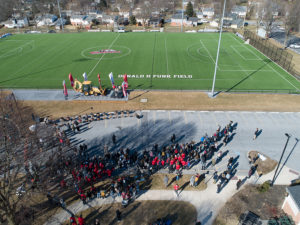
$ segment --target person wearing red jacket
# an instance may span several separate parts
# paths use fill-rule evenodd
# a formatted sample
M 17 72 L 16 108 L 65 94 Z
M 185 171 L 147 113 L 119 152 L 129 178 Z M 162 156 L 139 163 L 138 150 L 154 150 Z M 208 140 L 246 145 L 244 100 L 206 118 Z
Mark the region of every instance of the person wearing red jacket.
M 75 216 L 71 216 L 70 219 L 70 221 L 71 225 L 77 225 L 76 219 Z
M 84 225 L 84 220 L 81 214 L 78 218 L 78 224 L 80 225 Z
M 178 162 L 176 165 L 176 170 L 179 170 L 180 168 L 180 164 Z
M 179 197 L 179 191 L 178 193 L 179 189 L 179 185 L 177 183 L 173 186 L 176 196 Z

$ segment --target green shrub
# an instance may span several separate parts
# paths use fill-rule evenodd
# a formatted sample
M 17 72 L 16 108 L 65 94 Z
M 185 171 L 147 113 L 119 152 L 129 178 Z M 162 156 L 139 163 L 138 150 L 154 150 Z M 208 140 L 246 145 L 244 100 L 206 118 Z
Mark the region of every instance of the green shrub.
M 268 191 L 270 187 L 270 182 L 268 181 L 266 181 L 258 187 L 258 191 L 262 193 Z

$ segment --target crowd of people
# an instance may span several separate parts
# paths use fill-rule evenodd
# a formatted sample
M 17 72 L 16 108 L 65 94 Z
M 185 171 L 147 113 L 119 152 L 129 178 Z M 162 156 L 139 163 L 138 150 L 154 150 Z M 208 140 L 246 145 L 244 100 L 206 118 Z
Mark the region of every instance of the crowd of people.
M 202 170 L 206 170 L 210 165 L 214 167 L 218 163 L 222 160 L 224 154 L 220 149 L 231 141 L 236 124 L 231 121 L 223 129 L 219 125 L 215 132 L 210 136 L 206 134 L 197 142 L 192 141 L 188 143 L 177 143 L 175 134 L 171 135 L 170 144 L 167 146 L 159 146 L 156 144 L 150 149 L 139 152 L 122 148 L 114 152 L 108 151 L 107 145 L 103 155 L 90 155 L 86 144 L 80 144 L 79 148 L 73 147 L 73 154 L 63 160 L 61 164 L 62 170 L 67 171 L 70 175 L 60 181 L 61 188 L 63 188 L 68 184 L 74 186 L 74 189 L 84 204 L 95 198 L 105 198 L 110 196 L 114 199 L 117 195 L 123 198 L 122 204 L 125 208 L 130 201 L 136 198 L 140 190 L 140 184 L 153 174 L 162 169 L 166 169 L 171 173 L 176 173 L 178 180 L 184 169 L 189 169 L 200 163 Z M 226 184 L 235 173 L 237 164 L 236 160 L 230 158 L 228 163 L 227 170 L 218 175 L 215 171 L 214 179 L 218 186 L 218 193 L 221 189 L 222 185 Z M 64 141 L 63 137 L 66 137 L 68 133 L 75 129 L 68 122 L 65 129 L 57 128 L 57 135 Z M 190 185 L 194 186 L 197 185 L 199 178 L 204 175 L 206 171 L 201 174 L 197 174 L 191 178 Z M 78 131 L 80 131 L 80 125 L 86 122 L 82 121 L 72 122 Z M 116 144 L 117 138 L 114 133 L 112 136 L 112 144 Z M 104 185 L 97 185 L 102 181 L 109 181 Z M 177 195 L 180 187 L 173 187 Z M 77 219 L 72 218 L 74 225 Z M 129 174 L 129 170 L 134 172 Z

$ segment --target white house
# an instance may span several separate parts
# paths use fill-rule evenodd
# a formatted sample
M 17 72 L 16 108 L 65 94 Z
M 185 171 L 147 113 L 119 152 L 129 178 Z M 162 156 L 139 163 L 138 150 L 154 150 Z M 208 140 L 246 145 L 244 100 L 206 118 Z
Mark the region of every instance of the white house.
M 171 24 L 169 25 L 174 26 L 180 26 L 181 24 L 182 22 L 183 24 L 183 25 L 187 23 L 187 17 L 185 14 L 183 17 L 183 21 L 182 18 L 182 14 L 174 14 L 171 19 Z
M 293 218 L 294 221 L 296 225 L 300 225 L 300 185 L 295 185 L 297 186 L 291 186 L 286 188 L 287 194 L 288 194 L 285 198 L 284 202 L 282 206 L 283 211 Z
M 183 23 L 183 26 L 197 26 L 198 22 L 198 18 L 196 17 L 187 17 L 185 14 L 183 17 L 183 21 L 182 18 L 182 14 L 174 14 L 171 19 L 171 24 L 169 25 L 174 26 L 181 26 L 181 23 Z
M 124 17 L 125 18 L 130 18 L 128 17 L 132 16 L 132 12 L 128 10 L 120 10 L 119 13 L 119 15 Z
M 29 26 L 29 22 L 27 18 L 28 17 L 23 17 L 25 18 L 20 18 L 16 19 L 17 23 L 17 27 L 25 27 Z
M 114 24 L 114 21 L 115 17 L 111 15 L 103 15 L 102 18 L 102 23 L 113 24 Z
M 202 12 L 204 17 L 211 18 L 214 16 L 214 8 L 203 8 Z
M 215 20 L 214 20 L 210 22 L 210 26 L 213 27 L 219 27 L 219 22 Z
M 27 18 L 25 17 L 23 18 L 12 19 L 7 21 L 6 21 L 3 23 L 6 28 L 15 28 L 19 27 L 20 28 L 29 26 L 29 23 Z
M 45 26 L 54 25 L 55 21 L 59 18 L 55 15 L 51 14 L 47 14 L 43 16 L 38 18 L 37 21 L 37 26 Z
M 7 20 L 9 21 L 4 21 L 3 24 L 6 28 L 15 28 L 16 26 L 16 25 L 15 21 L 11 20 Z
M 236 5 L 232 7 L 231 12 L 231 13 L 236 14 L 240 17 L 245 17 L 247 12 L 247 6 L 240 6 Z
M 70 17 L 70 21 L 73 26 L 80 26 L 84 25 L 84 20 L 88 17 L 85 15 L 73 15 Z
M 203 12 L 197 12 L 196 15 L 198 19 L 203 19 L 204 17 Z

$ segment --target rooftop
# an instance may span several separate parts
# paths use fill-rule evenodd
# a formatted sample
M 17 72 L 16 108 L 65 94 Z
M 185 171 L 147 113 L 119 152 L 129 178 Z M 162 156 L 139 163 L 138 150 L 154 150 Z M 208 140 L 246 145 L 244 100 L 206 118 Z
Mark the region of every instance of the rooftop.
M 300 185 L 295 185 L 297 186 L 291 186 L 286 188 L 288 193 L 289 193 L 292 198 L 296 204 L 299 210 L 300 210 Z

